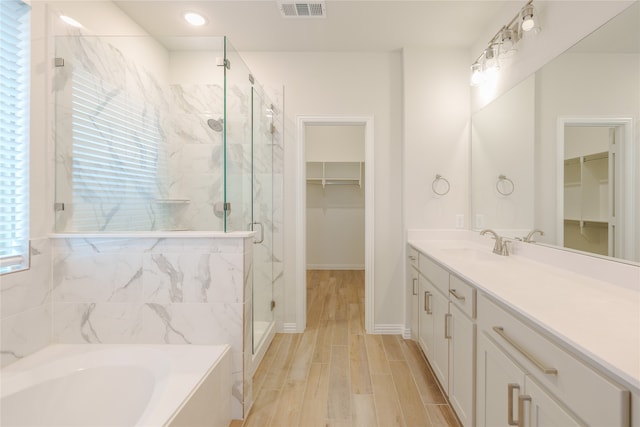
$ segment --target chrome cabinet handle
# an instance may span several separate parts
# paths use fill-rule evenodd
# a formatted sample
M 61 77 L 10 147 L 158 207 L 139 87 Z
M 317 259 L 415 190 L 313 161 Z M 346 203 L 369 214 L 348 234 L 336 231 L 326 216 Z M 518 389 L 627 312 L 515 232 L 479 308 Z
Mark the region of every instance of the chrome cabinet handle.
M 452 318 L 452 314 L 448 313 L 446 314 L 445 315 L 445 321 L 444 328 L 445 326 L 444 337 L 446 339 L 451 339 L 452 337 L 450 333 L 450 319 Z
M 457 299 L 461 301 L 463 301 L 465 300 L 465 296 L 459 294 L 456 290 L 457 289 L 450 289 L 449 292 L 452 295 Z
M 532 363 L 545 374 L 550 375 L 558 375 L 558 371 L 557 369 L 545 366 L 537 357 L 533 355 L 510 337 L 504 332 L 504 328 L 499 326 L 494 326 L 493 330 L 518 351 L 527 359 Z
M 520 386 L 516 383 L 509 383 L 508 386 L 508 403 L 507 408 L 508 412 L 507 416 L 508 420 L 508 425 L 513 426 L 519 426 L 519 420 L 514 419 L 513 408 L 513 394 L 514 390 L 520 390 Z
M 518 398 L 518 422 L 517 426 L 520 427 L 524 427 L 525 423 L 524 422 L 525 418 L 524 413 L 524 405 L 525 401 L 531 402 L 531 397 L 527 395 L 520 395 Z
M 413 278 L 412 280 L 413 284 L 413 292 L 412 292 L 414 296 L 419 294 L 418 293 L 416 286 L 418 280 L 417 278 Z
M 410 255 L 409 258 L 411 261 L 415 261 L 416 259 L 416 257 L 412 255 Z

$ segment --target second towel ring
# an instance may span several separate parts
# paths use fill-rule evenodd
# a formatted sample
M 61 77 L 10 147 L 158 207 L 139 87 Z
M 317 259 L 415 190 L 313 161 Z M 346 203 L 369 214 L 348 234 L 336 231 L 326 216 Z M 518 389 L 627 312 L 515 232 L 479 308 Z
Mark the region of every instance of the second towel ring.
M 432 190 L 435 194 L 439 196 L 443 196 L 447 194 L 450 190 L 450 184 L 448 180 L 440 175 L 441 174 L 436 174 L 434 181 L 432 183 Z M 437 185 L 441 181 L 445 183 L 447 188 L 443 191 L 439 191 L 436 189 Z
M 515 186 L 512 180 L 506 177 L 507 176 L 502 174 L 498 176 L 498 180 L 496 183 L 496 189 L 498 193 L 504 196 L 507 196 L 512 194 L 515 189 Z M 503 184 L 505 183 L 507 184 L 507 188 L 501 188 L 501 184 Z

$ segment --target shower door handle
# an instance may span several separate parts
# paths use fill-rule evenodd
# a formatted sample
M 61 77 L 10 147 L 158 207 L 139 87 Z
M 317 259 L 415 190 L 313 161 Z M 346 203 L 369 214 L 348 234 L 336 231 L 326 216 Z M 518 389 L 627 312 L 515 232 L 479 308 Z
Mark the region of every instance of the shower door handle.
M 254 225 L 259 225 L 260 227 L 260 239 L 258 240 L 254 240 L 254 244 L 259 244 L 263 242 L 264 240 L 264 225 L 260 222 L 253 222 L 252 225 L 252 230 L 256 229 L 255 228 Z

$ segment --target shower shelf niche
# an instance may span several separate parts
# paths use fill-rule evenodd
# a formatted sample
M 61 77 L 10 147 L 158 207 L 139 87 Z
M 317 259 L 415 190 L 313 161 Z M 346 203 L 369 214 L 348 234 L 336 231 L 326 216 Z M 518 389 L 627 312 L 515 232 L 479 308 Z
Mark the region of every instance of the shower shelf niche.
M 362 172 L 363 166 L 362 162 L 323 162 L 309 161 L 307 164 L 307 184 L 319 184 L 324 188 L 328 185 L 353 185 L 362 186 Z

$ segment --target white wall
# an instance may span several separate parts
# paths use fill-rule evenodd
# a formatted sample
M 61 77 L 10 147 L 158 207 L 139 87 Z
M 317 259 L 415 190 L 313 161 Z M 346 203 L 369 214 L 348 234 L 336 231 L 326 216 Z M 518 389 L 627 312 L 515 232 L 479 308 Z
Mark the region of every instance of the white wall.
M 364 148 L 365 132 L 365 127 L 362 125 L 309 125 L 305 126 L 306 154 L 307 161 L 312 161 L 317 162 L 322 161 L 363 162 L 365 158 Z
M 469 208 L 469 109 L 468 60 L 467 51 L 437 51 L 422 49 L 405 49 L 403 53 L 404 83 L 404 137 L 405 141 L 404 178 L 404 205 L 406 229 L 456 228 L 456 215 L 464 215 L 466 224 Z M 445 196 L 437 196 L 431 189 L 436 174 L 440 174 L 450 182 L 450 191 Z
M 296 185 L 300 177 L 297 170 L 298 149 L 296 117 L 301 115 L 374 116 L 375 162 L 375 243 L 374 266 L 375 296 L 374 321 L 376 325 L 404 325 L 404 301 L 402 293 L 404 268 L 401 197 L 402 163 L 402 118 L 401 56 L 399 52 L 387 53 L 323 53 L 245 52 L 242 56 L 259 81 L 271 86 L 278 82 L 284 84 L 285 132 L 284 148 L 285 152 L 284 222 L 285 246 L 285 329 L 293 327 L 296 317 L 296 267 L 300 262 L 296 249 Z
M 534 226 L 534 162 L 535 122 L 535 76 L 529 78 L 473 115 L 472 126 L 471 168 L 472 218 L 470 225 L 472 229 L 491 228 L 504 235 L 512 236 L 526 234 Z M 499 175 L 504 175 L 507 179 L 499 180 Z

